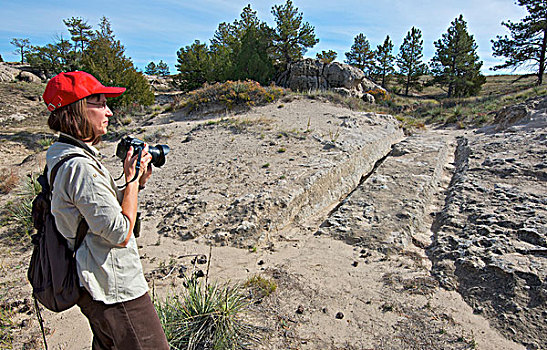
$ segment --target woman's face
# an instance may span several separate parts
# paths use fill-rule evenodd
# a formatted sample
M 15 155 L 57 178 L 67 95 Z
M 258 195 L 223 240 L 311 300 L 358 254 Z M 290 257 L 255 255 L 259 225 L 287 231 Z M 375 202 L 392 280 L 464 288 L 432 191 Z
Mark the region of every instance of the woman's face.
M 106 104 L 106 98 L 103 93 L 98 95 L 94 95 L 87 98 L 87 112 L 88 118 L 92 124 L 93 130 L 97 138 L 98 137 L 107 134 L 108 118 L 114 114 L 112 112 Z

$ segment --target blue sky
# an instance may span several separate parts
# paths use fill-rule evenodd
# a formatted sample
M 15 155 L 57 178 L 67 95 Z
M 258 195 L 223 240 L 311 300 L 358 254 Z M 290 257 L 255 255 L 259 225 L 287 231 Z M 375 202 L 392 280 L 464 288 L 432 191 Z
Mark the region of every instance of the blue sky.
M 126 55 L 132 58 L 135 65 L 142 69 L 150 62 L 162 60 L 170 65 L 171 73 L 175 73 L 176 56 L 177 50 L 193 43 L 197 39 L 208 44 L 220 22 L 232 22 L 239 17 L 242 10 L 249 2 L 260 19 L 275 28 L 275 23 L 271 12 L 272 6 L 284 4 L 285 0 L 272 1 L 254 0 L 147 0 L 74 1 L 58 0 L 0 0 L 2 19 L 0 23 L 0 53 L 6 62 L 20 60 L 9 41 L 13 38 L 29 38 L 32 45 L 43 45 L 54 42 L 57 36 L 70 37 L 62 20 L 72 17 L 84 17 L 96 30 L 100 17 L 105 16 L 110 19 L 114 33 L 126 48 Z M 373 48 L 382 43 L 388 34 L 392 40 L 396 54 L 409 29 L 414 26 L 422 31 L 424 43 L 424 60 L 428 61 L 435 53 L 433 42 L 441 38 L 455 18 L 462 13 L 468 25 L 468 30 L 475 38 L 480 59 L 484 62 L 483 74 L 495 74 L 487 69 L 504 61 L 492 56 L 490 39 L 508 33 L 500 22 L 509 20 L 517 21 L 526 15 L 525 9 L 514 4 L 513 0 L 425 0 L 421 1 L 411 0 L 292 0 L 307 21 L 314 27 L 320 42 L 306 53 L 306 57 L 315 57 L 315 53 L 331 49 L 338 53 L 337 61 L 343 61 L 357 34 L 364 33 Z M 512 71 L 499 71 L 496 73 L 509 73 Z

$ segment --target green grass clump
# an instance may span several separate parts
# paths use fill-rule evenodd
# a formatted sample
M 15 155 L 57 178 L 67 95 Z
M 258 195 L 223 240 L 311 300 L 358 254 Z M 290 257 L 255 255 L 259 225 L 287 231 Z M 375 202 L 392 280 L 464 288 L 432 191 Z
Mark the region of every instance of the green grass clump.
M 48 148 L 50 146 L 55 142 L 55 138 L 53 137 L 45 137 L 37 141 L 38 145 L 40 145 L 42 149 Z
M 248 349 L 255 348 L 259 338 L 256 327 L 245 322 L 242 317 L 249 305 L 248 301 L 240 291 L 239 287 L 231 287 L 227 285 L 209 284 L 201 283 L 195 280 L 189 280 L 187 289 L 179 297 L 178 295 L 167 297 L 164 302 L 156 302 L 155 306 L 171 349 Z
M 41 186 L 37 180 L 39 175 L 29 174 L 26 180 L 17 194 L 17 201 L 7 203 L 8 221 L 9 222 L 15 223 L 19 230 L 18 229 L 19 234 L 12 237 L 13 240 L 29 238 L 33 230 L 32 207 L 32 203 L 37 194 L 41 191 Z
M 259 275 L 255 275 L 250 278 L 244 283 L 244 287 L 249 289 L 252 295 L 252 299 L 261 299 L 270 295 L 277 290 L 277 284 L 273 281 L 269 279 L 263 277 Z

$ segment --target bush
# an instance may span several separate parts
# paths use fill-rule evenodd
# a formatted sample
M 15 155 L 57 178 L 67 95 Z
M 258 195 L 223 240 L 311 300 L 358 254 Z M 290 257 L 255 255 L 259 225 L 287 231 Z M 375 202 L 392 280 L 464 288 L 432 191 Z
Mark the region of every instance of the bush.
M 201 88 L 188 93 L 186 101 L 182 103 L 182 107 L 188 108 L 189 112 L 202 110 L 209 106 L 221 106 L 227 110 L 231 110 L 242 107 L 246 109 L 256 105 L 261 105 L 273 102 L 285 94 L 285 90 L 279 87 L 273 86 L 264 87 L 255 81 L 247 80 L 245 81 L 228 81 L 224 83 L 217 83 L 212 85 L 206 84 Z
M 187 282 L 188 287 L 181 296 L 168 296 L 163 303 L 154 302 L 156 309 L 171 348 L 176 349 L 247 349 L 254 348 L 259 340 L 256 327 L 246 323 L 242 319 L 242 313 L 248 308 L 248 302 L 238 288 L 225 285 L 209 284 L 204 284 L 192 279 Z
M 377 102 L 388 100 L 389 96 L 386 91 L 382 89 L 376 88 L 377 89 L 370 90 L 365 93 L 371 94 L 374 97 Z

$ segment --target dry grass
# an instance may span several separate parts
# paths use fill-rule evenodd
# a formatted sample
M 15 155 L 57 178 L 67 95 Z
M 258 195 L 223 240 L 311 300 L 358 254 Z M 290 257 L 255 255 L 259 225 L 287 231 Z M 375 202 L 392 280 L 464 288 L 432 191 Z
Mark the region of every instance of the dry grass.
M 5 194 L 9 193 L 14 189 L 16 188 L 19 182 L 20 181 L 19 176 L 15 170 L 13 169 L 6 169 L 4 168 L 0 170 L 0 193 Z

